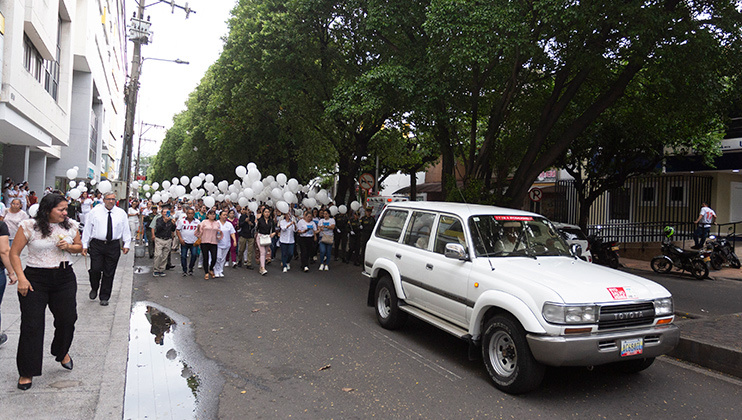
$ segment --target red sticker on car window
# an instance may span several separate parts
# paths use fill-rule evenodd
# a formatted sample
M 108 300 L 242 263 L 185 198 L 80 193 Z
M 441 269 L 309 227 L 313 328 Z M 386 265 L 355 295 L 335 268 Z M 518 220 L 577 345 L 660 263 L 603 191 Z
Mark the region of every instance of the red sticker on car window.
M 497 216 L 493 216 L 495 220 L 502 221 L 532 221 L 534 217 L 526 216 L 517 216 L 499 215 L 495 215 Z

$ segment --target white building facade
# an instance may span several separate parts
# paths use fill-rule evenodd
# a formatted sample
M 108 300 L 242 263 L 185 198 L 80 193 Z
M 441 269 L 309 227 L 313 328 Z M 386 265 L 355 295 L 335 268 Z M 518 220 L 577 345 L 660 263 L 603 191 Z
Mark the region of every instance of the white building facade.
M 40 194 L 46 186 L 64 187 L 67 181 L 66 170 L 77 165 L 79 180 L 115 178 L 114 166 L 118 159 L 117 150 L 123 136 L 125 111 L 124 98 L 126 63 L 125 13 L 123 0 L 0 0 L 0 85 L 0 141 L 2 148 L 0 175 L 18 182 L 28 180 L 30 189 Z

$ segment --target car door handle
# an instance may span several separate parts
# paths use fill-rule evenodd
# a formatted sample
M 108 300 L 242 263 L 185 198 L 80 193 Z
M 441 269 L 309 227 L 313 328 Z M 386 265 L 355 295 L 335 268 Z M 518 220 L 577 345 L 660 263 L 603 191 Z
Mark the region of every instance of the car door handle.
M 427 265 L 426 263 L 426 269 L 431 270 L 433 270 L 434 266 L 433 265 L 428 263 Z
M 397 259 L 401 259 L 401 254 L 395 254 L 395 256 Z

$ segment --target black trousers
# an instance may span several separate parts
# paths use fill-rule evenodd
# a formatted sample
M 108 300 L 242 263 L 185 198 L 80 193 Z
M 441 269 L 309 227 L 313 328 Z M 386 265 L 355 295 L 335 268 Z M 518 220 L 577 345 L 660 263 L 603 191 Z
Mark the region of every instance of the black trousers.
M 110 242 L 106 242 L 93 239 L 90 242 L 88 251 L 91 261 L 89 272 L 90 285 L 92 290 L 96 291 L 100 290 L 99 296 L 101 300 L 109 300 L 111 295 L 116 268 L 121 254 L 120 246 L 120 242 L 116 240 Z
M 313 253 L 314 245 L 314 240 L 313 236 L 306 237 L 298 236 L 298 243 L 300 250 L 301 264 L 302 268 L 304 267 L 308 267 L 310 258 Z
M 25 297 L 18 294 L 20 305 L 21 315 L 20 336 L 16 360 L 19 376 L 28 377 L 38 376 L 42 374 L 43 348 L 45 325 L 45 314 L 47 305 L 54 317 L 54 335 L 51 347 L 51 353 L 57 362 L 61 362 L 69 351 L 73 338 L 77 318 L 76 305 L 77 282 L 72 266 L 66 268 L 48 269 L 27 267 L 23 272 L 35 291 L 29 291 Z
M 347 252 L 346 250 L 348 242 L 348 233 L 346 229 L 340 233 L 335 233 L 334 239 L 333 252 L 335 260 L 341 258 L 347 260 Z
M 213 271 L 216 262 L 217 248 L 217 244 L 205 243 L 202 242 L 200 246 L 203 256 L 203 261 L 202 263 L 204 271 L 207 275 L 211 271 Z
M 349 235 L 349 242 L 348 253 L 346 261 L 350 261 L 355 264 L 359 264 L 360 256 L 360 239 L 361 241 L 360 235 L 356 234 L 357 235 Z

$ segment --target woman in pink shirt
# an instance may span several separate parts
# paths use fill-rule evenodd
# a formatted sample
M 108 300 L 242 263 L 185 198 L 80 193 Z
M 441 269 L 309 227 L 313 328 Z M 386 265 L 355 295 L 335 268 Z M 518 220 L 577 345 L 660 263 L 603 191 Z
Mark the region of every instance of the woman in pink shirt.
M 207 219 L 200 223 L 196 231 L 196 235 L 201 241 L 200 247 L 203 255 L 203 266 L 205 273 L 205 279 L 207 280 L 211 277 L 215 277 L 214 268 L 216 262 L 217 246 L 222 234 L 221 227 L 218 221 L 216 221 L 216 212 L 212 209 L 207 212 Z

